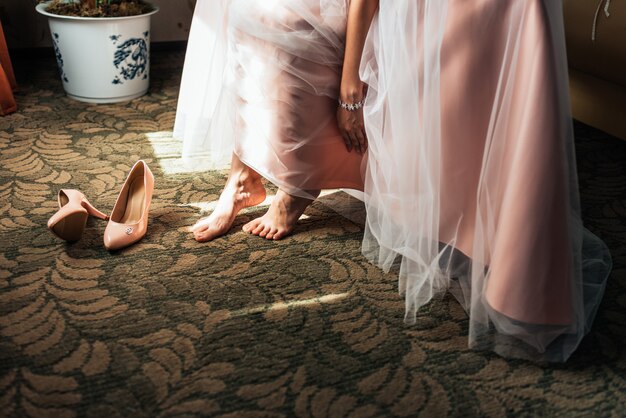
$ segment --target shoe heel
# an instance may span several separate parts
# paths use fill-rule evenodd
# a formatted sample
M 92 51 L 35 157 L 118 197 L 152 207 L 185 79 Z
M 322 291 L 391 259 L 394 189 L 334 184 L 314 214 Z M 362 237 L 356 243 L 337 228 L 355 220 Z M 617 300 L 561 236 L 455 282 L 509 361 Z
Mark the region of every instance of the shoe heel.
M 52 232 L 60 238 L 69 242 L 74 242 L 80 240 L 84 232 L 89 214 L 86 212 L 75 212 L 61 219 L 53 225 L 49 227 Z
M 72 242 L 77 241 L 82 237 L 89 215 L 103 219 L 108 220 L 108 216 L 101 212 L 88 202 L 83 193 L 74 189 L 61 189 L 58 194 L 58 199 L 59 209 L 48 221 L 47 226 L 55 235 L 64 240 Z
M 100 219 L 107 220 L 109 219 L 109 216 L 98 210 L 85 198 L 83 198 L 81 204 L 87 211 L 89 215 L 93 216 Z

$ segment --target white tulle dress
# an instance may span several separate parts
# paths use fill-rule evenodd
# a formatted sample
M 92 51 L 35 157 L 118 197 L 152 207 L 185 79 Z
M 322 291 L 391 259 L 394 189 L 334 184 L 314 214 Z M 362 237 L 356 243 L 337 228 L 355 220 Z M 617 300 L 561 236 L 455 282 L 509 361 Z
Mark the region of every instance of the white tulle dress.
M 369 146 L 367 156 L 347 152 L 337 129 L 335 117 L 349 0 L 198 0 L 184 70 L 174 135 L 183 139 L 185 158 L 216 168 L 226 167 L 233 152 L 246 164 L 289 193 L 308 198 L 312 189 L 339 188 L 357 190 L 367 209 L 362 253 L 382 269 L 398 271 L 400 288 L 406 299 L 405 322 L 414 323 L 417 310 L 439 293 L 450 290 L 469 314 L 469 346 L 493 351 L 504 356 L 564 362 L 588 332 L 601 299 L 611 264 L 607 246 L 583 227 L 580 214 L 569 100 L 561 0 L 380 0 L 379 11 L 371 27 L 362 60 L 361 77 L 369 87 L 364 113 Z

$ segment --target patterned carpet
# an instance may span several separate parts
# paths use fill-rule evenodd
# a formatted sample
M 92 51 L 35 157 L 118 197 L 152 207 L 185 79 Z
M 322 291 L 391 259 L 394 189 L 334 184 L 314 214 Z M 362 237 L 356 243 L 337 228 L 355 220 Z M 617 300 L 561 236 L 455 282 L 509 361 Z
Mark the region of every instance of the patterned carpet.
M 237 416 L 356 417 L 383 416 L 623 416 L 626 404 L 626 143 L 583 125 L 576 125 L 580 177 L 585 223 L 611 247 L 615 266 L 593 330 L 567 364 L 543 365 L 503 359 L 494 354 L 469 351 L 467 347 L 467 319 L 460 306 L 449 296 L 437 299 L 420 311 L 417 325 L 408 327 L 402 323 L 404 305 L 394 278 L 367 263 L 359 251 L 362 228 L 317 203 L 311 207 L 291 238 L 274 243 L 244 234 L 237 228 L 263 209 L 250 210 L 239 218 L 232 233 L 207 245 L 194 242 L 185 228 L 209 209 L 226 177 L 224 172 L 185 172 L 177 157 L 178 148 L 171 138 L 183 53 L 163 51 L 154 53 L 151 94 L 120 105 L 88 105 L 64 97 L 53 58 L 15 59 L 22 90 L 17 96 L 20 112 L 0 120 L 0 416 L 51 417 Z M 82 240 L 72 246 L 59 242 L 45 228 L 47 218 L 56 211 L 55 193 L 61 187 L 82 189 L 97 207 L 109 212 L 132 163 L 141 157 L 149 161 L 157 180 L 148 236 L 139 244 L 123 252 L 109 253 L 102 247 L 103 221 L 91 220 Z

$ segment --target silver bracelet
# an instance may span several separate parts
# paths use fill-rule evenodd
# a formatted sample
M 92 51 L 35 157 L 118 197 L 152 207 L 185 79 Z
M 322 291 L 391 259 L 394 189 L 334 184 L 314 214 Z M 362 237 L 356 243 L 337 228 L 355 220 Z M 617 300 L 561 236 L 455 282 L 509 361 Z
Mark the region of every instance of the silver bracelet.
M 363 107 L 365 100 L 365 98 L 360 101 L 356 103 L 347 103 L 343 102 L 339 97 L 338 101 L 339 105 L 341 108 L 351 112 L 361 109 Z

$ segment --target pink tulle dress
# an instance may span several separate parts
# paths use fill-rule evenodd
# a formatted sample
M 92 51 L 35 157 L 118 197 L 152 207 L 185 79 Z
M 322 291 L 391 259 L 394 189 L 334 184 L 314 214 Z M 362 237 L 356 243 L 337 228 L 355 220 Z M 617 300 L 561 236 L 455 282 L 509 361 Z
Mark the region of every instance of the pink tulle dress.
M 476 349 L 492 350 L 504 356 L 565 362 L 591 327 L 612 264 L 605 244 L 583 227 L 580 214 L 569 100 L 561 0 L 552 0 L 382 0 L 367 39 L 359 74 L 369 87 L 364 114 L 369 147 L 365 157 L 347 151 L 337 129 L 335 117 L 349 0 L 198 0 L 189 42 L 174 133 L 183 140 L 184 157 L 191 163 L 213 168 L 226 167 L 233 152 L 245 163 L 288 193 L 309 198 L 312 190 L 343 187 L 362 200 L 366 208 L 363 254 L 382 269 L 398 272 L 400 290 L 406 297 L 405 323 L 414 323 L 418 309 L 439 293 L 451 290 L 469 315 L 469 345 Z

